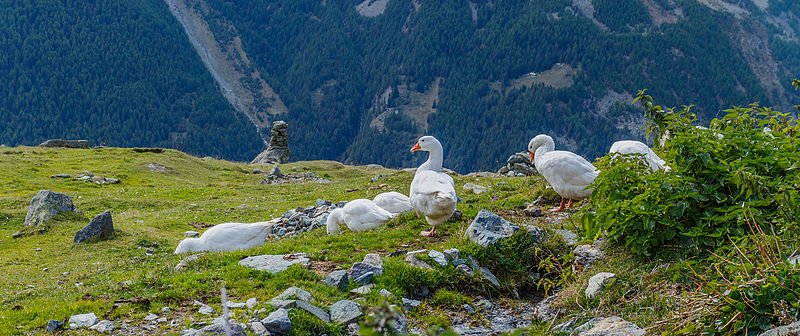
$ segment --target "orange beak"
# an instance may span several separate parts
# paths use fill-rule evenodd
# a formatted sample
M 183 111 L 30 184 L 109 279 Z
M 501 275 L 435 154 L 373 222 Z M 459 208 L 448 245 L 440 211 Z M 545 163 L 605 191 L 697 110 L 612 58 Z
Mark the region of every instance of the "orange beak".
M 414 151 L 421 150 L 421 148 L 419 144 L 420 143 L 416 143 L 411 149 L 410 151 Z
M 530 152 L 530 163 L 533 164 L 534 164 L 534 153 L 532 152 Z

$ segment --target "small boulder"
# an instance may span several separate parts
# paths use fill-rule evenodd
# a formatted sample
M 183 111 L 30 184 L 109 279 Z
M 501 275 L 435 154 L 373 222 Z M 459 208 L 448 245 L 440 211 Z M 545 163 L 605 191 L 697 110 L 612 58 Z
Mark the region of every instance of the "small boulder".
M 326 323 L 331 323 L 330 315 L 326 312 L 318 307 L 315 306 L 305 301 L 299 300 L 295 302 L 296 308 L 302 309 L 310 313 Z
M 310 264 L 310 259 L 306 253 L 294 253 L 296 254 L 276 255 L 265 255 L 251 256 L 241 260 L 238 263 L 239 265 L 276 274 L 285 270 L 292 265 L 299 264 L 307 268 Z
M 114 330 L 115 326 L 114 322 L 109 320 L 103 320 L 90 327 L 89 329 L 91 329 L 101 333 L 110 333 Z
M 471 191 L 475 194 L 480 194 L 488 191 L 489 189 L 483 186 L 471 183 L 467 183 L 463 185 L 462 189 L 466 191 Z
M 341 290 L 346 290 L 349 282 L 348 276 L 346 270 L 337 270 L 332 272 L 327 276 L 323 282 L 327 285 L 331 287 L 335 287 Z
M 444 255 L 446 256 L 447 260 L 451 261 L 451 262 L 459 259 L 460 257 L 460 253 L 459 249 L 455 248 L 451 248 L 443 251 Z
M 99 214 L 92 219 L 89 224 L 77 232 L 74 238 L 74 244 L 85 242 L 93 242 L 113 236 L 114 230 L 112 217 L 110 211 L 106 211 L 100 214 Z
M 37 226 L 50 219 L 57 214 L 63 212 L 71 212 L 82 213 L 72 204 L 72 197 L 66 194 L 47 190 L 40 190 L 31 201 L 26 216 L 23 226 Z
M 276 164 L 270 171 L 268 176 L 272 176 L 276 178 L 282 178 L 285 176 Z
M 265 318 L 261 320 L 261 323 L 266 330 L 272 333 L 282 335 L 289 334 L 291 331 L 292 324 L 286 309 L 281 308 L 271 313 Z
M 598 294 L 603 288 L 606 285 L 613 279 L 617 276 L 613 273 L 605 272 L 601 272 L 596 274 L 590 278 L 587 288 L 585 290 L 585 296 L 588 298 L 592 298 Z
M 64 324 L 62 321 L 54 320 L 49 320 L 47 325 L 46 328 L 46 332 L 49 333 L 55 332 L 55 331 L 63 328 Z
M 358 279 L 368 273 L 372 273 L 374 277 L 383 274 L 383 267 L 377 267 L 373 265 L 362 262 L 356 262 L 351 268 L 349 272 L 349 277 L 354 280 Z
M 353 301 L 349 300 L 340 300 L 333 304 L 330 308 L 330 317 L 332 321 L 344 324 L 346 325 L 357 321 L 360 317 L 364 315 L 359 304 Z
M 470 240 L 483 246 L 487 246 L 492 244 L 499 240 L 509 238 L 521 228 L 517 225 L 510 222 L 495 214 L 484 209 L 480 211 L 468 228 L 466 230 L 466 234 Z
M 645 330 L 630 322 L 624 320 L 616 316 L 612 316 L 593 323 L 591 329 L 579 333 L 578 336 L 641 336 L 646 334 Z
M 272 299 L 275 300 L 285 300 L 296 299 L 310 302 L 314 302 L 314 298 L 309 292 L 299 288 L 295 286 L 292 286 L 283 291 L 282 293 Z
M 427 255 L 434 260 L 436 262 L 442 266 L 446 266 L 448 263 L 446 256 L 442 253 L 438 251 L 434 250 L 430 250 Z
M 412 251 L 407 253 L 405 258 L 406 262 L 413 266 L 420 268 L 432 270 L 434 269 L 429 265 L 423 261 L 418 258 L 417 257 L 418 254 L 426 253 L 428 251 L 424 249 L 422 250 Z
M 484 279 L 486 279 L 496 287 L 499 288 L 500 284 L 496 277 L 493 274 L 488 268 L 484 267 L 480 267 L 481 275 Z
M 69 319 L 68 322 L 70 329 L 87 328 L 92 326 L 98 322 L 97 316 L 93 313 L 87 313 L 83 314 L 72 315 Z
M 405 298 L 401 298 L 403 305 L 404 310 L 406 311 L 410 311 L 417 307 L 421 305 L 421 301 L 412 299 Z
M 359 287 L 352 290 L 351 289 L 351 293 L 363 295 L 365 295 L 372 291 L 372 288 L 376 285 L 371 283 L 370 284 L 364 285 Z
M 598 247 L 602 244 L 602 240 L 597 240 L 590 245 L 578 245 L 573 250 L 573 254 L 575 258 L 573 265 L 573 270 L 577 273 L 590 268 L 594 263 L 604 257 L 604 252 Z

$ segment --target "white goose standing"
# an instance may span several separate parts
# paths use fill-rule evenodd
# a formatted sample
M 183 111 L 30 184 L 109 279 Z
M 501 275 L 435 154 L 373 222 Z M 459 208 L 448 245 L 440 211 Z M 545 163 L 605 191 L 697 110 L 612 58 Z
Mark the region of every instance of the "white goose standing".
M 251 223 L 224 223 L 213 226 L 207 230 L 198 238 L 187 238 L 181 241 L 174 252 L 176 254 L 192 252 L 211 251 L 235 251 L 259 246 L 265 243 L 266 238 L 276 221 L 272 221 Z
M 358 232 L 364 231 L 375 228 L 381 225 L 392 218 L 394 214 L 382 208 L 371 200 L 365 199 L 357 199 L 349 202 L 343 207 L 335 209 L 328 215 L 326 223 L 328 235 L 339 234 L 341 224 L 346 225 L 351 231 Z
M 418 168 L 411 183 L 409 197 L 412 207 L 416 212 L 424 215 L 426 220 L 433 228 L 429 231 L 423 231 L 419 234 L 426 236 L 434 236 L 436 226 L 443 223 L 452 216 L 456 209 L 457 198 L 452 177 L 442 172 L 443 150 L 441 143 L 435 138 L 431 136 L 422 136 L 410 151 L 424 150 L 429 152 L 428 160 Z
M 562 198 L 560 206 L 549 210 L 555 212 L 572 206 L 573 200 L 585 199 L 591 196 L 592 190 L 586 188 L 597 178 L 598 172 L 594 166 L 582 157 L 574 153 L 566 151 L 554 151 L 555 145 L 553 140 L 549 135 L 541 134 L 533 138 L 529 143 L 528 147 L 531 157 L 531 162 L 553 188 Z M 565 204 L 566 198 L 570 201 Z
M 642 154 L 646 164 L 650 167 L 651 171 L 662 170 L 669 172 L 672 169 L 665 164 L 667 163 L 655 153 L 645 144 L 638 141 L 625 140 L 623 141 L 618 141 L 613 143 L 609 151 L 609 154 L 619 153 L 620 154 Z

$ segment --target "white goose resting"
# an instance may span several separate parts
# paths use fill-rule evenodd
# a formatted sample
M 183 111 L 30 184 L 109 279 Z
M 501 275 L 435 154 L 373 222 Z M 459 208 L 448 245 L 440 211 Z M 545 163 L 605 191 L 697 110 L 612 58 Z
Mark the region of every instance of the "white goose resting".
M 199 238 L 186 238 L 179 243 L 174 253 L 175 254 L 206 251 L 235 251 L 259 246 L 265 243 L 266 237 L 275 223 L 273 220 L 267 222 L 245 223 L 224 223 L 216 225 L 208 229 Z
M 392 218 L 394 214 L 382 208 L 371 200 L 365 199 L 358 199 L 348 202 L 344 207 L 335 209 L 329 214 L 326 222 L 328 235 L 338 234 L 340 230 L 340 225 L 346 225 L 351 231 L 358 232 L 364 231 L 375 228 L 381 225 Z
M 409 197 L 400 193 L 392 191 L 393 192 L 385 192 L 378 195 L 373 198 L 373 200 L 377 205 L 386 210 L 392 213 L 397 214 L 407 212 L 412 210 L 410 202 Z
M 667 166 L 665 161 L 659 157 L 644 143 L 637 141 L 625 140 L 627 141 L 618 141 L 613 143 L 608 153 L 612 155 L 616 153 L 623 154 L 640 154 L 643 156 L 644 162 L 650 167 L 651 171 L 662 170 L 669 171 L 672 169 Z
M 553 140 L 549 135 L 539 134 L 529 142 L 528 149 L 531 156 L 531 163 L 535 165 L 536 169 L 562 198 L 560 206 L 549 211 L 559 211 L 572 206 L 573 200 L 585 199 L 591 196 L 592 190 L 586 188 L 597 178 L 598 172 L 594 166 L 582 157 L 574 153 L 566 151 L 554 151 L 555 145 Z M 570 201 L 565 205 L 566 198 Z
M 435 138 L 431 136 L 422 136 L 410 151 L 424 150 L 429 152 L 428 160 L 418 168 L 410 186 L 410 192 L 409 196 L 412 208 L 425 216 L 426 220 L 433 228 L 429 231 L 421 231 L 422 236 L 433 236 L 436 226 L 443 223 L 452 216 L 456 209 L 457 198 L 452 177 L 441 172 L 443 159 L 443 149 L 441 143 Z

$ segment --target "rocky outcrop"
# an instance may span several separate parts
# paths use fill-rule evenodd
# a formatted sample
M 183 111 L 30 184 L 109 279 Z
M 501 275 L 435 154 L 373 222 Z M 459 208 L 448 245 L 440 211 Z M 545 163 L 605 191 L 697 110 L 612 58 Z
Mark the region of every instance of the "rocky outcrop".
M 290 151 L 288 145 L 288 133 L 287 135 L 288 124 L 282 121 L 275 121 L 270 132 L 271 136 L 267 150 L 264 151 L 257 156 L 251 163 L 256 164 L 279 164 L 288 162 L 290 155 Z
M 88 148 L 88 140 L 68 140 L 56 139 L 52 139 L 44 142 L 39 145 L 39 147 L 52 147 L 73 148 Z
M 520 152 L 512 155 L 507 159 L 507 164 L 498 170 L 498 174 L 509 177 L 517 177 L 530 176 L 538 174 L 537 170 L 530 162 L 530 154 L 526 152 Z
M 62 193 L 46 190 L 40 190 L 30 203 L 26 217 L 23 226 L 37 226 L 50 219 L 57 214 L 63 212 L 71 212 L 82 213 L 72 204 L 72 197 Z

